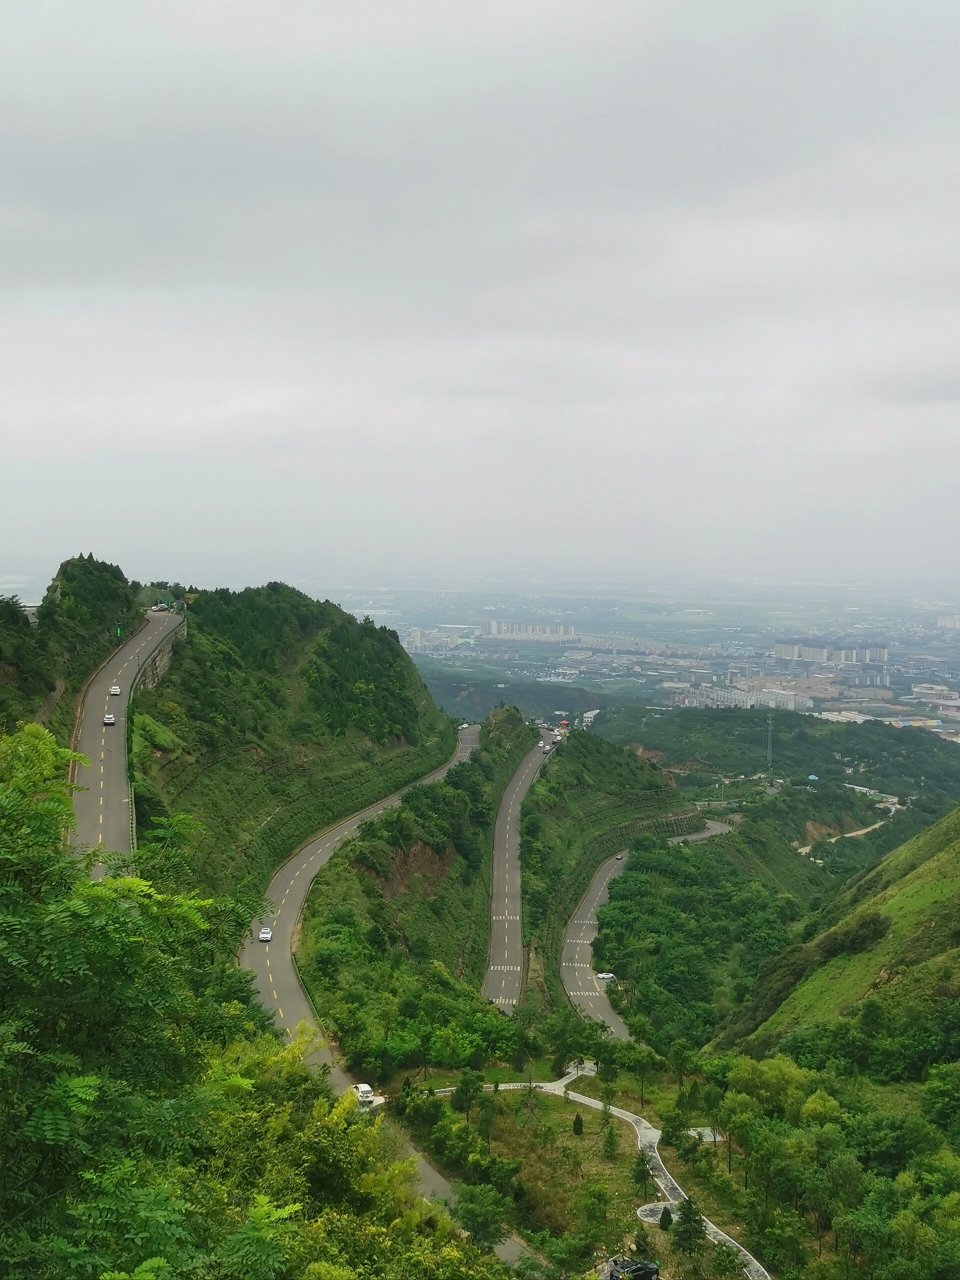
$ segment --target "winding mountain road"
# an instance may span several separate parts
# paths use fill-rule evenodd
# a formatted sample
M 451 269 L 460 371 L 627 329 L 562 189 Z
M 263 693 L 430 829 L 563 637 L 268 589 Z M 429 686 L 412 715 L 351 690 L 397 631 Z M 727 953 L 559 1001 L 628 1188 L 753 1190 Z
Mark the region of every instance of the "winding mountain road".
M 592 945 L 598 933 L 598 909 L 609 900 L 609 884 L 627 865 L 627 854 L 625 850 L 600 864 L 565 929 L 560 966 L 561 981 L 570 1002 L 582 1015 L 604 1022 L 615 1039 L 629 1040 L 629 1029 L 612 1007 L 606 991 L 606 984 L 598 978 L 593 966 Z M 727 823 L 708 820 L 703 830 L 689 835 L 673 837 L 667 841 L 671 845 L 703 841 L 728 832 L 733 828 Z
M 481 993 L 505 1013 L 512 1014 L 519 1001 L 523 984 L 524 961 L 522 927 L 522 891 L 519 843 L 520 810 L 525 796 L 547 756 L 539 742 L 524 758 L 503 793 L 496 818 L 492 859 L 488 966 Z
M 72 797 L 77 826 L 71 840 L 74 847 L 103 848 L 114 852 L 127 853 L 131 852 L 131 822 L 126 749 L 126 734 L 128 703 L 132 687 L 145 661 L 183 620 L 178 614 L 165 613 L 147 613 L 145 625 L 110 656 L 89 681 L 79 709 L 76 748 L 89 762 L 76 767 L 74 780 L 82 789 Z M 103 725 L 106 713 L 116 716 L 114 725 Z M 94 878 L 103 878 L 104 868 L 98 865 L 93 870 Z M 121 689 L 120 696 L 111 696 L 110 689 L 115 686 Z
M 610 881 L 621 873 L 626 865 L 626 857 L 625 852 L 607 860 L 598 867 L 565 930 L 560 965 L 561 980 L 569 1000 L 584 1016 L 601 1021 L 607 1025 L 616 1039 L 629 1040 L 629 1029 L 613 1008 L 606 993 L 606 985 L 597 978 L 592 961 L 592 945 L 598 931 L 597 909 L 608 901 Z
M 256 942 L 257 926 L 244 944 L 240 956 L 240 965 L 251 970 L 262 1004 L 273 1012 L 276 1024 L 292 1037 L 299 1024 L 315 1022 L 314 1009 L 300 979 L 294 957 L 299 923 L 305 901 L 314 878 L 329 861 L 339 844 L 363 823 L 399 803 L 407 787 L 403 788 L 319 833 L 298 849 L 275 873 L 265 893 L 273 910 L 262 922 L 273 930 L 271 942 Z M 449 761 L 419 781 L 425 785 L 442 778 L 448 770 L 468 757 L 479 742 L 479 727 L 473 726 L 460 731 L 456 751 Z M 329 1065 L 332 1085 L 339 1092 L 351 1087 L 353 1080 L 340 1069 L 328 1047 L 324 1046 L 313 1055 L 312 1061 Z

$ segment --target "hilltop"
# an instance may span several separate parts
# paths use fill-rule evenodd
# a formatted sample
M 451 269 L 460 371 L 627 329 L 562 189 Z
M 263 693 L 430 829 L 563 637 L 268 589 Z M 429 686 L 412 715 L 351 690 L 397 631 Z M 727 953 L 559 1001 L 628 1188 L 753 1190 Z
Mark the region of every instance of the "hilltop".
M 66 740 L 72 727 L 77 695 L 85 679 L 116 646 L 143 622 L 136 598 L 137 584 L 130 584 L 119 567 L 83 555 L 63 561 L 36 612 L 35 625 L 15 597 L 0 597 L 0 733 L 10 732 L 19 721 L 38 720 L 48 726 L 62 742 Z
M 132 751 L 138 827 L 142 830 L 172 813 L 186 810 L 203 825 L 195 872 L 201 883 L 216 888 L 261 888 L 276 865 L 312 833 L 427 772 L 450 756 L 455 743 L 455 727 L 436 708 L 393 632 L 352 616 L 328 601 L 319 602 L 282 583 L 235 592 L 224 589 L 194 593 L 189 604 L 186 635 L 178 644 L 177 659 L 156 691 L 139 695 L 134 705 Z

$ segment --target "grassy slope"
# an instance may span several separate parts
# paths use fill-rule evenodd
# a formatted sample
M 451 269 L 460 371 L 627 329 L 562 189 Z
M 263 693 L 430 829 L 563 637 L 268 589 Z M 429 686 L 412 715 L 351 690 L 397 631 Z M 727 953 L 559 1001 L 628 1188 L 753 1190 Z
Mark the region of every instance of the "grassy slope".
M 759 1027 L 758 1040 L 765 1043 L 796 1027 L 836 1022 L 850 1006 L 874 993 L 883 1002 L 890 1000 L 919 1002 L 937 998 L 935 987 L 944 999 L 955 999 L 951 977 L 960 937 L 960 814 L 957 810 L 886 857 L 879 865 L 854 880 L 830 910 L 829 927 L 810 940 L 808 952 L 816 958 L 841 931 L 853 928 L 866 917 L 878 912 L 890 922 L 886 933 L 853 954 L 846 951 L 822 961 L 788 994 L 776 1011 Z
M 174 811 L 191 811 L 206 827 L 199 868 L 202 882 L 216 888 L 261 887 L 277 864 L 314 831 L 417 778 L 450 756 L 456 730 L 436 709 L 394 635 L 278 583 L 256 590 L 203 592 L 190 605 L 187 637 L 179 645 L 172 669 L 157 689 L 136 698 L 133 755 L 139 825 Z
M 524 931 L 536 950 L 543 953 L 544 979 L 554 998 L 560 994 L 558 970 L 564 925 L 600 862 L 624 846 L 642 826 L 672 817 L 682 803 L 678 791 L 668 786 L 659 768 L 593 735 L 577 731 L 569 735 L 531 789 L 524 804 L 521 831 L 521 860 L 523 868 Z

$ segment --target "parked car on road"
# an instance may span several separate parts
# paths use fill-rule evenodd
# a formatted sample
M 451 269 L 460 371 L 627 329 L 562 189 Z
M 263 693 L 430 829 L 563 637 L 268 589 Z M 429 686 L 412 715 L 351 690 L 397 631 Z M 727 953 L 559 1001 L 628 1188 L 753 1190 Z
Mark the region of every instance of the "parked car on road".
M 603 981 L 609 981 L 615 979 L 615 974 L 611 972 L 602 972 L 597 974 L 597 979 Z
M 375 1097 L 372 1087 L 368 1084 L 362 1083 L 358 1083 L 354 1087 L 359 1103 L 367 1105 L 372 1104 Z

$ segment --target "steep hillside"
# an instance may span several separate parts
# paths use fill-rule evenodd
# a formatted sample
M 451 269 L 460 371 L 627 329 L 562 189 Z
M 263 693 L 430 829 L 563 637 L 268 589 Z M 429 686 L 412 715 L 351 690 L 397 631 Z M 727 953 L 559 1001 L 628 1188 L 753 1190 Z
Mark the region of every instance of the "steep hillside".
M 329 602 L 318 602 L 281 583 L 253 590 L 200 592 L 190 601 L 187 637 L 178 646 L 176 661 L 159 688 L 136 698 L 132 747 L 138 825 L 145 830 L 154 819 L 180 810 L 192 813 L 205 827 L 197 871 L 202 882 L 213 887 L 261 887 L 271 870 L 309 834 L 427 772 L 451 755 L 455 741 L 454 725 L 437 711 L 395 634 L 366 620 L 361 623 Z
M 32 724 L 0 742 L 0 908 L 4 919 L 0 963 L 0 1276 L 24 1280 L 202 1280 L 339 1280 L 370 1275 L 382 1280 L 502 1280 L 507 1270 L 466 1242 L 440 1208 L 421 1203 L 405 1155 L 391 1135 L 361 1110 L 352 1091 L 336 1099 L 324 1075 L 306 1068 L 310 1039 L 282 1043 L 251 996 L 249 978 L 235 966 L 226 921 L 238 904 L 180 893 L 163 880 L 150 884 L 129 874 L 95 881 L 65 842 L 70 816 L 69 757 L 41 727 Z M 163 872 L 187 854 L 174 835 L 147 858 Z
M 757 1051 L 781 1046 L 804 1065 L 821 1066 L 832 1060 L 844 1062 L 880 1080 L 918 1080 L 930 1065 L 960 1058 L 960 811 L 956 811 L 887 856 L 874 868 L 851 881 L 842 893 L 806 930 L 806 940 L 781 955 L 764 976 L 756 995 L 731 1028 L 731 1034 L 746 1034 L 757 1027 L 747 1047 Z
M 544 981 L 554 997 L 560 996 L 558 971 L 563 931 L 567 920 L 598 864 L 643 831 L 688 832 L 703 824 L 686 808 L 681 816 L 682 799 L 656 766 L 591 734 L 576 731 L 559 747 L 529 792 L 523 806 L 521 828 L 521 861 L 523 872 L 524 931 L 536 954 L 542 952 Z M 535 978 L 538 967 L 531 965 L 531 973 Z
M 352 1069 L 379 1080 L 388 1079 L 398 1069 L 429 1065 L 450 1067 L 512 1057 L 516 1047 L 515 1026 L 479 996 L 479 989 L 487 958 L 489 930 L 489 867 L 494 821 L 502 790 L 537 737 L 513 708 L 497 711 L 482 728 L 479 750 L 437 782 L 408 790 L 401 804 L 368 822 L 339 849 L 314 882 L 307 904 L 299 961 L 301 972 L 326 1025 L 333 1027 Z
M 113 649 L 142 623 L 142 615 L 136 603 L 134 590 L 118 567 L 82 555 L 62 563 L 37 611 L 37 624 L 32 626 L 17 599 L 0 598 L 0 732 L 9 732 L 19 720 L 41 720 L 64 742 L 72 729 L 77 694 L 86 678 Z

